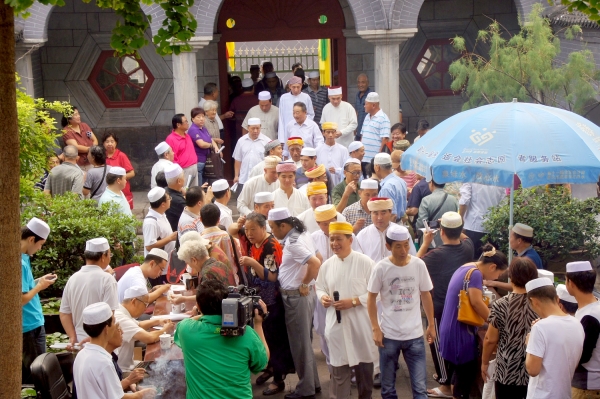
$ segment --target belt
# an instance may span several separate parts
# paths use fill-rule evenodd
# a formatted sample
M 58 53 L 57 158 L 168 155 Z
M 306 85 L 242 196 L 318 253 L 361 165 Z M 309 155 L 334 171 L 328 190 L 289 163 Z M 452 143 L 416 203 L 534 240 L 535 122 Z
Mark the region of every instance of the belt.
M 300 293 L 299 289 L 286 290 L 280 287 L 279 289 L 282 294 L 290 296 L 291 295 L 300 295 Z

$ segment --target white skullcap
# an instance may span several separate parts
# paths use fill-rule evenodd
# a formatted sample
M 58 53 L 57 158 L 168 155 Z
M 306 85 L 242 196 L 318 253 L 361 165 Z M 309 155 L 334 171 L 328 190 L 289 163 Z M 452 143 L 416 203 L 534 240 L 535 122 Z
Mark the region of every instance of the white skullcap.
M 338 86 L 336 87 L 329 87 L 328 90 L 328 96 L 338 95 L 342 95 L 342 87 Z
M 543 269 L 538 269 L 538 278 L 540 278 L 544 277 L 548 278 L 552 281 L 554 281 L 554 273 L 550 271 Z
M 457 228 L 462 226 L 463 224 L 462 218 L 459 213 L 451 211 L 443 214 L 441 219 L 441 223 L 442 227 L 451 228 Z
M 148 289 L 144 286 L 139 285 L 137 286 L 133 286 L 125 290 L 124 296 L 123 299 L 126 299 L 137 298 L 148 294 Z
M 167 143 L 163 141 L 156 146 L 155 149 L 156 154 L 159 156 L 170 150 L 171 147 Z
M 86 243 L 85 251 L 95 252 L 104 252 L 110 249 L 109 244 L 106 238 L 102 237 L 99 238 L 89 239 Z
M 364 147 L 363 143 L 359 141 L 353 141 L 348 147 L 348 149 L 349 153 L 353 152 L 363 147 Z
M 349 164 L 354 164 L 361 165 L 361 161 L 355 158 L 349 158 L 345 161 L 344 166 L 345 166 Z
M 265 100 L 269 100 L 272 98 L 270 92 L 268 91 L 261 91 L 260 93 L 259 91 L 258 97 L 259 101 Z
M 360 189 L 373 189 L 378 190 L 378 183 L 376 180 L 372 179 L 365 179 L 361 181 L 360 185 Z
M 517 234 L 524 237 L 533 237 L 533 228 L 527 225 L 519 223 L 517 223 L 513 226 L 512 231 Z
M 379 103 L 380 101 L 380 99 L 378 93 L 374 92 L 370 92 L 367 96 L 365 101 L 368 102 L 375 103 Z
M 174 164 L 166 166 L 164 170 L 165 176 L 166 179 L 175 178 L 179 176 L 183 173 L 183 170 L 180 165 L 179 165 L 175 163 Z
M 315 148 L 307 147 L 303 147 L 303 148 L 301 151 L 301 155 L 304 156 L 310 156 L 312 157 L 318 155 L 316 154 L 316 150 Z
M 40 219 L 34 217 L 26 224 L 27 228 L 39 237 L 46 240 L 50 232 L 50 228 L 48 224 Z
M 525 288 L 528 293 L 533 290 L 541 287 L 548 286 L 553 286 L 552 282 L 549 278 L 545 277 L 541 277 L 530 281 L 526 284 Z
M 252 87 L 254 85 L 254 81 L 250 78 L 247 78 L 242 80 L 242 87 L 247 88 Z
M 152 189 L 151 189 L 149 193 L 148 194 L 148 200 L 152 203 L 157 201 L 162 198 L 165 194 L 165 189 L 161 187 L 156 187 Z
M 269 72 L 265 74 L 265 78 L 270 78 L 277 77 L 277 74 L 274 72 Z
M 263 204 L 269 202 L 273 202 L 274 200 L 274 194 L 271 192 L 259 192 L 255 194 L 254 199 L 254 203 L 257 204 Z
M 578 261 L 576 262 L 571 262 L 567 263 L 566 267 L 566 271 L 567 273 L 578 272 L 589 271 L 593 270 L 590 262 L 588 261 Z
M 148 255 L 152 255 L 157 256 L 167 261 L 169 260 L 169 256 L 167 252 L 159 248 L 153 248 L 149 251 Z
M 388 228 L 386 233 L 386 237 L 394 241 L 403 241 L 407 240 L 411 237 L 409 232 L 407 228 L 406 227 L 395 224 L 390 224 Z
M 119 176 L 125 176 L 126 174 L 126 172 L 124 168 L 115 166 L 116 167 L 112 167 L 112 165 L 108 171 L 108 173 Z
M 261 121 L 260 118 L 249 118 L 247 123 L 249 127 L 250 126 L 261 125 Z
M 392 162 L 390 154 L 384 153 L 379 153 L 375 155 L 374 162 L 375 165 L 382 165 L 391 164 Z
M 108 304 L 104 302 L 98 302 L 87 306 L 84 309 L 82 315 L 83 323 L 87 325 L 97 325 L 106 321 L 112 318 L 113 314 L 112 310 Z
M 268 213 L 268 220 L 273 221 L 283 220 L 291 217 L 292 216 L 288 208 L 282 207 L 278 208 L 271 209 Z
M 577 301 L 574 296 L 570 295 L 567 290 L 566 286 L 563 284 L 558 284 L 556 287 L 557 294 L 559 298 L 560 299 L 564 301 L 572 303 L 577 304 Z
M 212 188 L 213 192 L 218 192 L 227 190 L 229 187 L 227 180 L 223 179 L 219 179 L 212 184 Z
M 308 73 L 308 78 L 319 78 L 320 76 L 320 75 L 319 71 L 312 71 Z

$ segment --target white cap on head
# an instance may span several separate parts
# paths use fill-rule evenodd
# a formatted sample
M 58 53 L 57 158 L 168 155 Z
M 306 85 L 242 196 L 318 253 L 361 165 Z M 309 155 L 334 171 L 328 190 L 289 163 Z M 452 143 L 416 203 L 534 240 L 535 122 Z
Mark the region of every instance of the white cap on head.
M 386 237 L 394 241 L 404 241 L 409 239 L 410 238 L 410 234 L 407 228 L 403 226 L 401 226 L 393 223 L 389 225 L 389 226 L 386 233 Z
M 348 149 L 349 153 L 353 152 L 365 146 L 364 145 L 362 142 L 358 141 L 353 141 L 348 147 Z
M 126 174 L 126 172 L 124 168 L 116 166 L 115 167 L 111 166 L 109 170 L 108 168 L 108 173 L 119 176 L 125 176 Z
M 154 248 L 149 251 L 148 255 L 152 255 L 157 256 L 167 261 L 169 260 L 169 256 L 167 252 L 159 248 Z
M 535 289 L 546 286 L 553 286 L 552 282 L 549 278 L 545 277 L 541 277 L 530 281 L 528 283 L 527 282 L 525 287 L 527 292 L 529 292 Z
M 349 164 L 354 164 L 361 165 L 361 161 L 355 158 L 349 158 L 345 161 L 344 166 L 345 166 Z
M 277 74 L 274 72 L 269 72 L 265 74 L 265 78 L 272 78 L 277 77 Z
M 274 200 L 274 194 L 271 192 L 259 192 L 254 195 L 254 203 L 257 204 L 263 204 L 269 202 L 273 202 Z
M 548 278 L 552 281 L 554 281 L 554 273 L 548 270 L 542 269 L 538 269 L 538 278 L 544 277 Z
M 139 285 L 137 286 L 133 286 L 125 290 L 124 296 L 123 299 L 126 299 L 137 298 L 148 294 L 148 290 L 145 286 L 141 286 Z
M 376 180 L 372 179 L 365 179 L 361 181 L 360 185 L 360 189 L 373 189 L 378 190 L 378 183 Z
M 171 165 L 166 166 L 164 170 L 165 176 L 166 179 L 175 178 L 179 176 L 183 173 L 183 170 L 180 165 L 174 163 Z
M 212 191 L 214 192 L 218 192 L 228 190 L 226 189 L 230 188 L 228 183 L 227 180 L 223 179 L 219 179 L 212 184 Z
M 271 95 L 269 91 L 261 91 L 260 93 L 259 91 L 258 97 L 259 101 L 268 100 L 269 100 L 272 98 Z
M 254 81 L 250 78 L 246 78 L 242 80 L 242 87 L 247 88 L 249 88 L 253 86 L 254 85 Z
M 26 224 L 27 228 L 39 237 L 46 240 L 50 232 L 50 228 L 48 224 L 40 219 L 34 217 Z
M 567 263 L 566 267 L 566 271 L 567 273 L 578 272 L 589 271 L 593 270 L 591 263 L 588 261 L 578 261 L 576 262 L 571 262 Z
M 312 157 L 317 155 L 316 150 L 315 148 L 307 147 L 303 147 L 301 151 L 301 155 L 304 156 L 310 156 Z
M 249 118 L 247 123 L 249 127 L 250 126 L 261 125 L 261 121 L 260 118 Z
M 98 302 L 87 306 L 84 309 L 82 315 L 83 323 L 87 325 L 97 325 L 106 321 L 112 318 L 113 314 L 112 310 L 108 304 L 104 302 Z
M 457 228 L 462 226 L 463 224 L 462 218 L 459 213 L 451 211 L 443 214 L 441 220 L 441 225 L 442 227 L 451 228 Z
M 375 92 L 370 92 L 367 96 L 365 100 L 366 102 L 379 103 L 380 101 L 379 94 Z
M 283 220 L 291 217 L 292 216 L 288 208 L 280 207 L 281 208 L 277 208 L 271 209 L 268 213 L 268 220 L 273 221 Z
M 110 249 L 109 244 L 106 238 L 102 237 L 98 238 L 94 238 L 87 241 L 86 244 L 85 251 L 96 252 L 104 252 Z
M 156 146 L 155 149 L 156 154 L 159 156 L 170 150 L 171 147 L 164 141 L 163 141 Z
M 336 87 L 329 87 L 328 90 L 328 96 L 338 95 L 342 95 L 342 87 L 338 86 Z
M 519 223 L 517 223 L 513 226 L 512 231 L 515 233 L 521 235 L 519 236 L 528 237 L 533 237 L 533 228 L 527 225 Z
M 165 189 L 161 187 L 156 187 L 152 189 L 151 189 L 149 193 L 148 194 L 148 200 L 152 203 L 157 201 L 162 198 L 165 194 Z
M 563 284 L 558 284 L 556 287 L 557 294 L 559 298 L 560 299 L 564 301 L 572 303 L 577 304 L 577 301 L 574 296 L 570 295 L 565 285 Z
M 384 153 L 379 153 L 375 155 L 374 160 L 374 164 L 377 165 L 382 165 L 391 164 L 392 162 L 390 154 Z
M 319 71 L 312 71 L 308 73 L 308 78 L 312 78 L 311 79 L 315 78 L 319 78 L 320 76 L 320 75 Z

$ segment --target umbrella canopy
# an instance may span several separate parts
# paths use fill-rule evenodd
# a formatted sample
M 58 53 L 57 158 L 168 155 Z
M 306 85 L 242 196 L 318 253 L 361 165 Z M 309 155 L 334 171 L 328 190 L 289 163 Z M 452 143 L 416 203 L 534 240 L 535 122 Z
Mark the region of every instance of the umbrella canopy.
M 514 174 L 518 175 L 524 188 L 547 184 L 572 183 L 576 184 L 597 182 L 600 174 L 600 128 L 580 115 L 562 109 L 536 104 L 514 102 L 492 104 L 465 111 L 447 119 L 428 132 L 402 155 L 402 170 L 412 170 L 425 177 L 430 177 L 432 173 L 435 181 L 441 183 L 459 181 L 506 187 L 512 186 Z

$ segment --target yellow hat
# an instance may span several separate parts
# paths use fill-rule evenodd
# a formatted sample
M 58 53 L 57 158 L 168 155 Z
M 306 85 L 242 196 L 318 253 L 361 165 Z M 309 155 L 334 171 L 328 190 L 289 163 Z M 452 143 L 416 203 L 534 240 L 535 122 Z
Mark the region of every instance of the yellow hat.
M 322 122 L 322 127 L 323 131 L 328 130 L 337 130 L 338 126 L 337 123 L 331 122 L 324 122 L 323 124 Z
M 328 193 L 326 184 L 323 182 L 319 181 L 317 182 L 312 182 L 308 183 L 307 188 L 307 196 L 310 196 L 316 194 L 326 194 Z
M 280 162 L 281 162 L 281 158 L 277 156 L 273 155 L 271 156 L 266 156 L 264 160 L 265 168 L 270 169 L 275 169 Z
M 305 172 L 305 176 L 312 179 L 319 177 L 326 173 L 326 169 L 324 163 L 320 165 L 312 168 L 306 171 Z
M 329 235 L 338 233 L 342 234 L 346 234 L 350 235 L 353 234 L 353 228 L 351 224 L 347 222 L 339 222 L 338 221 L 330 223 L 329 228 Z
M 288 147 L 295 145 L 303 146 L 304 144 L 304 142 L 302 138 L 300 137 L 290 137 L 287 141 L 286 143 Z
M 328 204 L 317 207 L 314 211 L 315 219 L 317 222 L 321 222 L 330 220 L 337 217 L 337 212 L 336 207 L 332 204 Z
M 393 208 L 393 202 L 390 198 L 380 197 L 375 197 L 370 199 L 367 203 L 367 208 L 368 206 L 369 211 L 388 210 L 392 210 Z

